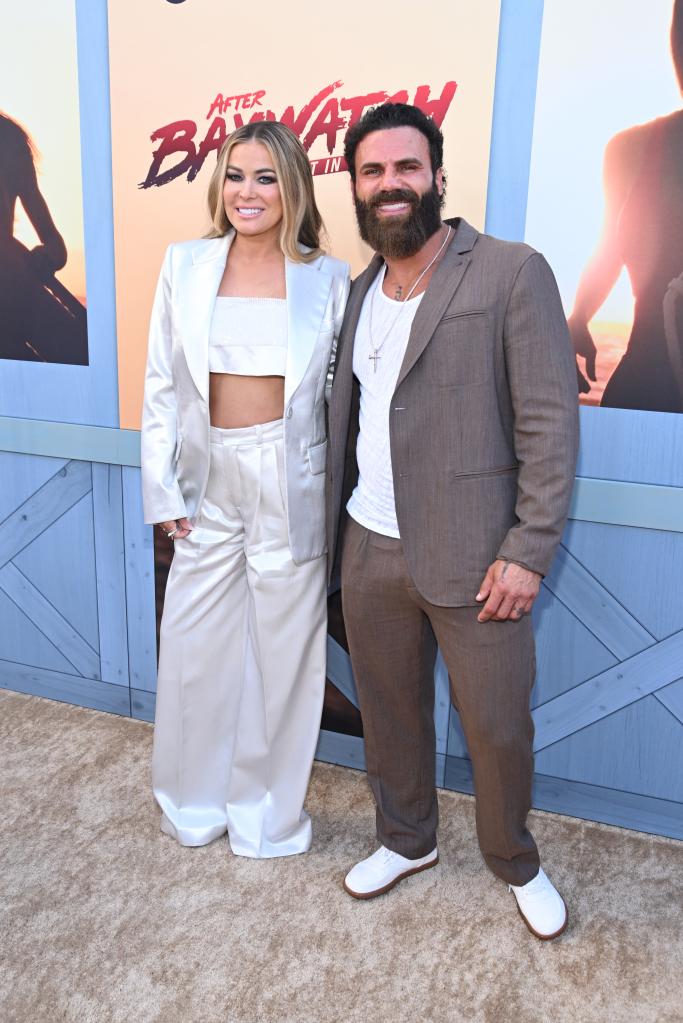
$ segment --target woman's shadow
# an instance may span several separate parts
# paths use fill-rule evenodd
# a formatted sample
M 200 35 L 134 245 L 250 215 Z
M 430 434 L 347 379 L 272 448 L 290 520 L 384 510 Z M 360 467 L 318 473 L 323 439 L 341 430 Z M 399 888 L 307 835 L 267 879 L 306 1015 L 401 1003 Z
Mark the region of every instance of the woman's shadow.
M 590 381 L 596 381 L 596 346 L 587 325 L 611 292 L 624 266 L 628 272 L 635 301 L 634 317 L 626 351 L 608 381 L 601 400 L 603 406 L 671 412 L 683 412 L 683 333 L 680 333 L 683 271 L 683 108 L 673 113 L 618 133 L 606 146 L 604 161 L 605 217 L 601 238 L 581 277 L 569 325 L 577 356 L 585 361 L 582 373 L 577 362 L 580 393 L 590 392 Z M 683 0 L 675 0 L 671 30 L 671 49 L 679 86 L 683 91 Z
M 66 264 L 67 250 L 38 186 L 34 159 L 35 151 L 29 135 L 19 124 L 4 114 L 0 114 L 0 359 L 88 365 L 87 317 L 85 308 L 53 275 Z M 17 199 L 21 203 L 40 240 L 40 244 L 29 250 L 14 237 L 14 220 Z

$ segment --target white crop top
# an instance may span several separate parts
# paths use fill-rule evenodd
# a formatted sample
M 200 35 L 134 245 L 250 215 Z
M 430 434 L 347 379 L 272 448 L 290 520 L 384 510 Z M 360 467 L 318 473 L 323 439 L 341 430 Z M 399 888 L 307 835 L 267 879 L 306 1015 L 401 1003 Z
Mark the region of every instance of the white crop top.
M 209 332 L 209 372 L 260 376 L 270 375 L 285 376 L 287 347 L 287 299 L 217 296 Z

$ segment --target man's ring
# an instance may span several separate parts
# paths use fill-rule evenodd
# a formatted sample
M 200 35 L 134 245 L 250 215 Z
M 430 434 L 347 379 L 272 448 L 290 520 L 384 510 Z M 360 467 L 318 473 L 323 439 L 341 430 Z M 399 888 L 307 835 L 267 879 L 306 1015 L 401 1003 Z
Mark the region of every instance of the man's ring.
M 166 531 L 166 534 L 169 539 L 173 539 L 180 530 L 180 526 L 176 526 L 175 530 L 170 531 Z
M 524 612 L 523 608 L 522 608 L 517 607 L 513 609 L 515 614 L 519 616 L 523 616 Z

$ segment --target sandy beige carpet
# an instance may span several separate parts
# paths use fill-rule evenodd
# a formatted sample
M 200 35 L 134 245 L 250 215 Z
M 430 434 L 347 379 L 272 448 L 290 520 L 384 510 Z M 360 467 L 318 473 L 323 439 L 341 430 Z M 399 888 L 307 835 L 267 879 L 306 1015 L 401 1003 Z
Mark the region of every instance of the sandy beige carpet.
M 514 1023 L 678 1023 L 683 1020 L 683 844 L 546 814 L 532 815 L 547 870 L 568 899 L 571 929 L 556 943 L 542 944 L 527 933 L 504 886 L 488 873 L 476 851 L 471 798 L 442 792 L 441 864 L 371 903 L 352 901 L 340 888 L 345 868 L 373 848 L 373 810 L 364 774 L 316 764 L 308 805 L 314 819 L 315 845 L 309 855 L 288 860 L 255 862 L 231 856 L 225 839 L 198 850 L 183 849 L 161 834 L 148 782 L 152 727 L 135 721 L 0 691 L 2 805 L 0 812 L 0 1018 L 3 1023 L 109 1023 L 190 1023 L 419 1023 L 423 1022 Z

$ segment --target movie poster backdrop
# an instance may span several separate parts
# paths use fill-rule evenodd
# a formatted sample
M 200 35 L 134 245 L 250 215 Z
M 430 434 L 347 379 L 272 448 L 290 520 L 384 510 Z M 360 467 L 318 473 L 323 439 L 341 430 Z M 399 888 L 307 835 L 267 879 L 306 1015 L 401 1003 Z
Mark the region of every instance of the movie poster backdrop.
M 135 0 L 119 0 L 109 5 L 109 20 L 120 413 L 121 427 L 139 429 L 147 332 L 151 302 L 164 250 L 171 241 L 200 237 L 208 228 L 205 194 L 219 147 L 232 129 L 253 120 L 280 119 L 294 129 L 308 152 L 332 254 L 350 261 L 355 276 L 372 255 L 358 238 L 348 176 L 342 157 L 344 133 L 368 107 L 391 99 L 414 103 L 430 114 L 445 133 L 445 166 L 448 176 L 447 215 L 462 215 L 481 228 L 484 222 L 500 7 L 499 0 L 453 0 L 448 5 L 428 0 L 419 7 L 400 0 L 388 11 L 353 0 L 336 9 L 308 0 L 292 5 L 267 4 L 245 20 L 219 0 L 140 4 Z M 360 736 L 360 717 L 353 704 L 327 682 L 323 727 Z M 172 547 L 156 530 L 155 543 L 157 618 L 159 622 Z M 330 597 L 330 635 L 346 648 L 338 594 Z
M 683 45 L 683 0 L 653 0 L 645 6 L 638 0 L 575 0 L 570 4 L 545 4 L 530 180 L 526 239 L 547 256 L 557 276 L 576 351 L 582 404 L 666 412 L 683 412 Z
M 26 0 L 3 17 L 0 53 L 0 359 L 82 365 L 89 363 L 86 307 L 75 7 L 74 0 Z

